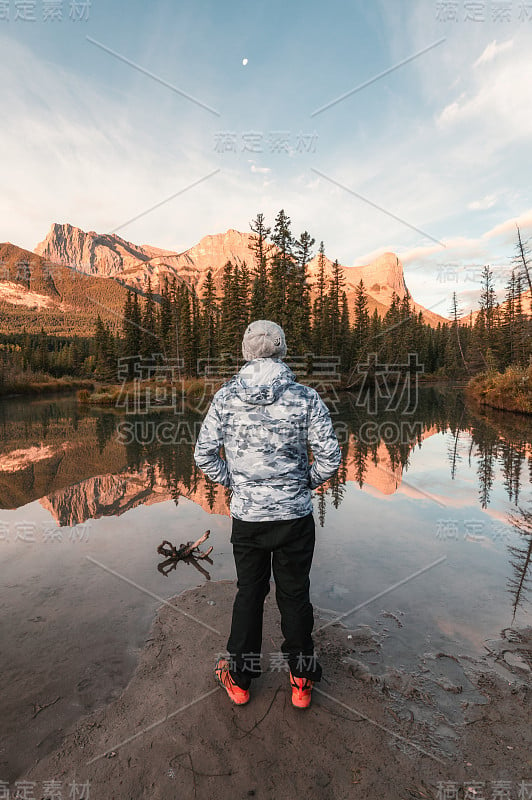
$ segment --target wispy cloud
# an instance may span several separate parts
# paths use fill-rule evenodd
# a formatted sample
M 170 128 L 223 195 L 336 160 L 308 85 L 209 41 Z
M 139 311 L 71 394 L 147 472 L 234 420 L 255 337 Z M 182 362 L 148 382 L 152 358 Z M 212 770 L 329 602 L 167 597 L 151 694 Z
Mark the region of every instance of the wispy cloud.
M 529 55 L 530 45 L 516 47 L 512 39 L 499 45 L 494 41 L 485 48 L 479 58 L 474 62 L 473 68 L 482 65 L 483 69 L 473 69 L 465 76 L 466 88 L 440 111 L 436 118 L 437 125 L 444 129 L 454 128 L 456 135 L 464 136 L 464 131 L 457 129 L 467 124 L 466 138 L 476 137 L 476 145 L 483 151 L 495 152 L 515 140 L 530 136 L 532 132 L 532 118 L 529 112 L 532 81 L 532 62 Z
M 495 40 L 489 43 L 480 56 L 474 63 L 475 68 L 483 64 L 491 61 L 500 54 L 513 48 L 514 43 L 513 39 L 512 39 L 499 43 Z
M 271 168 L 257 166 L 256 164 L 252 163 L 250 169 L 252 173 L 267 174 L 271 173 Z
M 469 203 L 467 207 L 471 210 L 485 210 L 490 208 L 494 206 L 496 202 L 496 194 L 488 194 L 479 200 L 473 201 Z
M 517 225 L 523 231 L 525 236 L 532 234 L 532 208 L 522 213 L 506 220 L 489 229 L 477 237 L 455 237 L 444 240 L 446 259 L 451 262 L 467 261 L 480 256 L 487 256 L 486 241 L 500 237 L 504 245 L 510 244 L 515 234 Z M 403 264 L 411 264 L 422 261 L 436 254 L 443 253 L 444 247 L 435 244 L 396 251 Z M 357 258 L 355 264 L 364 264 L 393 249 L 392 244 L 371 251 Z
M 507 220 L 499 224 L 498 224 L 484 234 L 483 238 L 489 239 L 495 237 L 501 236 L 510 233 L 515 236 L 516 224 L 526 232 L 532 228 L 532 208 L 520 214 Z

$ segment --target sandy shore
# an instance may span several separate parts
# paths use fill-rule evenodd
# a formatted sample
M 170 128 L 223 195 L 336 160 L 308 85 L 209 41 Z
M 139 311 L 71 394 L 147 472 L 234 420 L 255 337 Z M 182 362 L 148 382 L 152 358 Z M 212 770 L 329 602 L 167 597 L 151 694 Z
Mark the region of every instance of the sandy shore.
M 378 645 L 369 627 L 349 630 L 335 623 L 315 635 L 325 674 L 308 712 L 292 708 L 287 674 L 276 666 L 275 657 L 281 642 L 278 613 L 272 592 L 265 606 L 263 676 L 253 684 L 252 700 L 246 707 L 234 707 L 214 680 L 213 667 L 217 654 L 225 650 L 235 583 L 220 580 L 183 593 L 159 608 L 133 677 L 118 699 L 80 719 L 66 734 L 59 747 L 29 768 L 24 778 L 32 783 L 34 798 L 54 797 L 47 782 L 56 780 L 67 798 L 72 783 L 88 784 L 91 800 L 134 798 L 191 798 L 221 800 L 232 798 L 379 798 L 437 798 L 444 782 L 461 789 L 483 783 L 485 795 L 490 798 L 495 782 L 507 781 L 515 798 L 522 780 L 532 785 L 530 726 L 530 679 L 532 663 L 532 630 L 508 632 L 490 646 L 491 660 L 463 660 L 440 653 L 422 654 L 419 673 L 412 675 L 391 668 L 379 676 L 371 674 L 367 658 Z M 16 784 L 10 787 L 15 798 Z

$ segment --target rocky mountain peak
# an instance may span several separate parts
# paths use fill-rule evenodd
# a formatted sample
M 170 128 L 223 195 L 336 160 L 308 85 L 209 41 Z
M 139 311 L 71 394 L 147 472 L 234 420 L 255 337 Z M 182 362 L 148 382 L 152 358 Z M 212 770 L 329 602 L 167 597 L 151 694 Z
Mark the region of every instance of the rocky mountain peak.
M 154 291 L 159 291 L 167 278 L 181 280 L 201 294 L 208 271 L 212 272 L 215 284 L 220 290 L 224 266 L 228 261 L 253 268 L 253 235 L 230 228 L 224 233 L 206 235 L 196 244 L 182 252 L 166 250 L 148 245 L 136 245 L 114 234 L 98 234 L 94 231 L 86 232 L 68 223 L 53 223 L 46 238 L 35 247 L 35 252 L 54 262 L 69 265 L 93 275 L 115 278 L 137 290 L 144 291 L 149 277 Z M 367 265 L 352 267 L 342 266 L 349 306 L 353 306 L 355 288 L 362 278 L 368 295 L 370 311 L 377 309 L 379 314 L 385 313 L 390 304 L 393 292 L 402 300 L 407 291 L 402 264 L 396 254 L 386 251 Z M 315 283 L 318 267 L 318 256 L 314 256 L 308 266 L 310 284 Z M 427 311 L 427 320 L 433 325 L 444 319 Z M 327 277 L 331 275 L 332 261 L 326 257 L 325 262 Z
M 36 246 L 34 252 L 53 262 L 71 266 L 86 273 L 100 276 L 113 277 L 123 270 L 142 263 L 165 251 L 147 246 L 138 246 L 114 234 L 99 234 L 94 231 L 87 232 L 69 223 L 55 223 L 51 227 L 45 239 Z

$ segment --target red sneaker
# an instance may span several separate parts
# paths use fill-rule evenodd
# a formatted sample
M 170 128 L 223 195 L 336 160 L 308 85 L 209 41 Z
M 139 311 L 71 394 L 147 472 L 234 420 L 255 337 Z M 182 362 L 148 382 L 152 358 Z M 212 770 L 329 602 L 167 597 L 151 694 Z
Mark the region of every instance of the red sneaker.
M 229 662 L 225 659 L 219 659 L 215 668 L 215 675 L 220 684 L 226 691 L 232 702 L 238 705 L 244 705 L 249 701 L 250 697 L 249 690 L 244 690 L 235 683 L 230 674 L 229 667 Z
M 306 678 L 302 678 L 294 677 L 290 672 L 290 681 L 292 688 L 292 705 L 299 708 L 308 708 L 311 703 L 311 697 L 313 685 L 313 681 Z

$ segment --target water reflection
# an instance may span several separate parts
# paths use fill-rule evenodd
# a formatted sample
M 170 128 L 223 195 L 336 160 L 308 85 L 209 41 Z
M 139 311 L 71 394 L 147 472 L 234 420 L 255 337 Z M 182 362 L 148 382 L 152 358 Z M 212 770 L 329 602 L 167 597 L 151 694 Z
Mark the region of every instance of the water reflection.
M 13 510 L 37 499 L 61 528 L 104 517 L 119 516 L 134 508 L 171 500 L 177 505 L 184 496 L 211 513 L 228 514 L 229 491 L 208 481 L 193 463 L 194 438 L 202 419 L 199 415 L 167 415 L 162 412 L 128 417 L 114 409 L 80 408 L 74 399 L 30 401 L 14 399 L 0 404 L 0 508 Z M 472 503 L 471 474 L 476 474 L 479 509 L 489 509 L 494 493 L 505 498 L 513 516 L 497 511 L 498 517 L 518 529 L 522 540 L 508 549 L 514 574 L 509 587 L 514 594 L 514 611 L 524 600 L 530 567 L 531 529 L 529 512 L 518 510 L 529 495 L 532 476 L 532 426 L 528 417 L 475 409 L 465 404 L 460 392 L 422 388 L 415 413 L 401 415 L 383 410 L 371 415 L 356 403 L 355 395 L 347 395 L 333 417 L 342 448 L 342 464 L 336 476 L 316 491 L 315 506 L 317 519 L 322 527 L 326 524 L 327 509 L 338 509 L 356 487 L 383 499 L 399 492 L 420 500 L 428 499 L 442 508 L 459 508 L 459 493 L 468 490 L 467 503 Z M 432 451 L 432 443 L 445 439 L 445 450 L 435 452 L 432 472 L 425 462 L 420 472 L 411 467 L 419 450 Z M 175 433 L 170 443 L 153 434 L 163 424 Z M 456 495 L 440 488 L 444 472 L 456 487 Z M 124 438 L 122 430 L 126 420 L 137 435 Z M 443 531 L 445 519 L 436 520 Z
M 190 414 L 178 419 L 158 414 L 127 418 L 137 434 L 126 439 L 119 433 L 125 417 L 113 410 L 82 409 L 72 400 L 30 402 L 13 400 L 0 404 L 0 428 L 3 436 L 0 451 L 0 508 L 14 508 L 39 498 L 61 526 L 72 525 L 100 516 L 121 514 L 135 505 L 186 496 L 214 513 L 228 513 L 228 491 L 208 481 L 193 463 L 193 443 L 201 418 Z M 431 388 L 420 391 L 418 407 L 412 416 L 384 412 L 369 414 L 355 404 L 355 397 L 348 395 L 334 419 L 342 450 L 342 464 L 336 476 L 316 492 L 319 523 L 324 525 L 327 497 L 337 509 L 342 502 L 348 482 L 370 487 L 387 496 L 405 484 L 413 453 L 434 436 L 447 433 L 447 457 L 449 476 L 455 481 L 464 462 L 469 468 L 475 460 L 480 508 L 488 508 L 493 490 L 495 467 L 500 467 L 506 498 L 517 507 L 524 487 L 529 488 L 532 472 L 532 426 L 528 418 L 496 412 L 480 412 L 467 407 L 458 392 L 442 392 Z M 176 432 L 172 441 L 163 443 L 155 434 L 162 421 L 170 422 Z
M 519 607 L 523 605 L 529 590 L 532 555 L 532 509 L 519 508 L 518 513 L 510 516 L 510 521 L 521 537 L 519 543 L 514 545 L 509 545 L 508 549 L 510 556 L 510 564 L 512 568 L 512 575 L 508 581 L 508 590 L 512 597 L 513 617 L 514 621 Z

